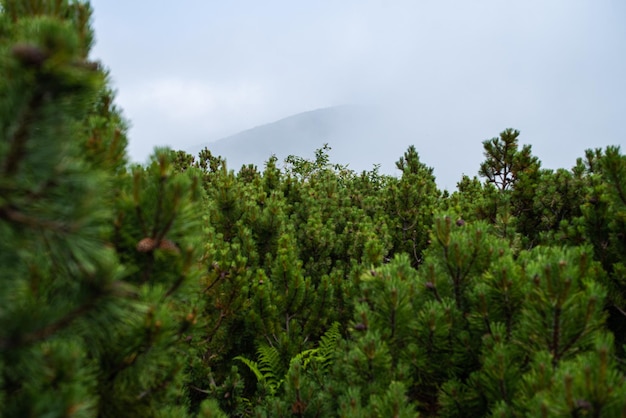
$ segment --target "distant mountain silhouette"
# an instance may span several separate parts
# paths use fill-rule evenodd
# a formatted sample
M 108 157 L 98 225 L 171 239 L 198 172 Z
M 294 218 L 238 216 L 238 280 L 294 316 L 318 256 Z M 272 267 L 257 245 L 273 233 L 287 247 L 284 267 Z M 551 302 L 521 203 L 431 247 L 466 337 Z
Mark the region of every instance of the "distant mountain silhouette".
M 277 121 L 246 130 L 228 137 L 196 147 L 190 152 L 195 153 L 206 146 L 215 155 L 220 155 L 226 159 L 228 168 L 237 171 L 245 164 L 255 164 L 259 169 L 263 169 L 265 163 L 272 155 L 276 155 L 280 166 L 288 155 L 295 155 L 306 158 L 313 158 L 315 150 L 321 148 L 326 142 L 331 146 L 330 158 L 332 163 L 346 164 L 352 169 L 358 171 L 372 168 L 375 163 L 391 167 L 404 150 L 399 150 L 393 161 L 381 161 L 381 152 L 390 153 L 385 148 L 382 126 L 373 109 L 362 106 L 345 105 L 319 109 L 296 114 Z

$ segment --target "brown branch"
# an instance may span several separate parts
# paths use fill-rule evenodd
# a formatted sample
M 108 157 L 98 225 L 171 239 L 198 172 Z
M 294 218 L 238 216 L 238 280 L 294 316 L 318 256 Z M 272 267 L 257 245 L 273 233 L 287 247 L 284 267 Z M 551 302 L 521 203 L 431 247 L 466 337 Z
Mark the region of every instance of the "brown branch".
M 63 233 L 67 233 L 76 230 L 75 225 L 70 224 L 63 222 L 38 219 L 23 213 L 10 207 L 4 206 L 0 208 L 0 219 L 3 219 L 31 227 L 47 229 Z
M 219 318 L 215 325 L 212 329 L 209 334 L 205 339 L 204 342 L 206 343 L 210 343 L 220 327 L 224 319 L 227 315 L 224 311 L 225 310 L 221 310 Z
M 619 311 L 623 316 L 626 316 L 626 312 L 615 304 L 612 306 Z
M 10 176 L 16 173 L 23 156 L 27 140 L 32 129 L 36 111 L 43 103 L 44 94 L 40 91 L 33 95 L 23 111 L 19 119 L 17 128 L 13 134 L 9 139 L 10 147 L 7 154 L 7 157 L 4 162 L 3 172 L 5 176 Z
M 96 307 L 96 302 L 106 296 L 110 295 L 120 297 L 136 297 L 136 294 L 132 292 L 120 281 L 114 281 L 105 289 L 100 293 L 92 297 L 86 302 L 56 321 L 42 328 L 22 335 L 17 338 L 0 338 L 0 349 L 13 349 L 47 339 L 68 326 L 82 315 Z
M 560 328 L 560 322 L 561 310 L 560 306 L 555 309 L 553 316 L 553 325 L 552 340 L 550 343 L 550 347 L 553 352 L 553 358 L 552 363 L 555 368 L 560 358 L 561 354 L 559 348 L 560 343 L 559 339 L 561 331 Z
M 59 331 L 68 326 L 75 320 L 85 313 L 94 308 L 93 300 L 88 301 L 90 302 L 85 303 L 58 320 L 40 329 L 21 336 L 17 339 L 0 339 L 0 349 L 13 349 L 47 339 Z
M 162 216 L 164 193 L 164 189 L 167 178 L 165 175 L 161 174 L 159 181 L 157 195 L 157 205 L 154 218 L 154 222 L 151 237 L 156 238 L 161 238 L 163 237 L 158 235 L 158 231 L 157 229 L 160 222 L 161 214 Z M 161 233 L 165 234 L 166 230 Z
M 163 301 L 174 293 L 179 288 L 181 284 L 185 281 L 186 277 L 184 274 L 181 274 L 164 295 L 162 299 L 162 301 Z
M 151 394 L 160 392 L 169 386 L 173 382 L 175 377 L 180 370 L 180 367 L 176 367 L 169 376 L 162 381 L 157 385 L 153 387 L 147 389 L 137 395 L 137 400 L 140 400 Z

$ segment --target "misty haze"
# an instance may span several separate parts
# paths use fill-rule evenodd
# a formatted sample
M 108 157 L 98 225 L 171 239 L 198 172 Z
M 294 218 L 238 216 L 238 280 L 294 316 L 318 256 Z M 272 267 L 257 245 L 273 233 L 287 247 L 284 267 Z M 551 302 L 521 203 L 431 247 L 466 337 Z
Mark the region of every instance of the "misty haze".
M 327 144 L 332 148 L 329 152 L 332 163 L 342 164 L 355 171 L 371 170 L 378 165 L 381 173 L 396 174 L 395 160 L 386 161 L 384 156 L 395 151 L 398 157 L 405 151 L 400 144 L 402 139 L 408 144 L 411 138 L 389 138 L 389 124 L 380 110 L 372 107 L 346 105 L 314 110 L 294 115 L 269 124 L 262 125 L 216 141 L 206 143 L 188 150 L 195 155 L 204 147 L 208 148 L 213 154 L 223 156 L 227 161 L 228 167 L 237 171 L 242 165 L 253 164 L 261 169 L 270 156 L 276 156 L 280 165 L 290 155 L 312 158 L 316 150 Z
M 626 25 L 626 3 L 619 1 L 509 1 L 399 1 L 389 4 L 377 1 L 262 2 L 236 1 L 225 4 L 192 0 L 177 8 L 165 2 L 129 2 L 118 0 L 94 0 L 95 26 L 98 36 L 93 55 L 107 64 L 124 113 L 132 122 L 129 151 L 133 160 L 144 163 L 156 145 L 191 150 L 207 145 L 228 150 L 229 168 L 237 169 L 249 156 L 256 165 L 268 158 L 269 154 L 312 153 L 326 142 L 332 146 L 331 160 L 357 170 L 380 164 L 383 171 L 394 172 L 394 164 L 410 144 L 414 144 L 425 164 L 434 167 L 439 185 L 452 190 L 462 174 L 475 175 L 483 158 L 481 143 L 509 127 L 521 131 L 520 142 L 530 144 L 546 168 L 572 167 L 585 149 L 625 144 L 626 126 L 622 122 L 626 102 Z M 370 113 L 364 118 L 338 110 L 344 105 L 366 107 Z M 226 145 L 229 136 L 234 142 L 245 140 L 249 147 L 234 154 L 235 144 Z M 287 125 L 291 116 L 303 121 L 303 129 Z M 258 144 L 251 146 L 254 132 L 259 133 Z M 278 137 L 269 147 L 273 133 Z

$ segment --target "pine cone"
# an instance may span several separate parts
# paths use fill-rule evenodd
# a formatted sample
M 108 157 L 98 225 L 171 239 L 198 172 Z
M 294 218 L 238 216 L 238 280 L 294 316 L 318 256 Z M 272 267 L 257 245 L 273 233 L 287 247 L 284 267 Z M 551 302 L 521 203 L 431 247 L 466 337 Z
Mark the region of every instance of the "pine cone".
M 30 44 L 16 44 L 12 49 L 13 54 L 23 65 L 35 67 L 40 67 L 48 57 L 47 53 L 37 46 Z
M 149 252 L 154 250 L 157 246 L 157 242 L 155 239 L 146 237 L 148 238 L 144 238 L 138 242 L 136 247 L 137 251 L 145 253 L 145 252 Z
M 355 330 L 360 331 L 366 331 L 368 328 L 369 327 L 365 324 L 363 323 L 359 323 L 354 326 L 354 328 Z
M 162 239 L 158 247 L 159 249 L 176 253 L 180 253 L 180 250 L 178 246 L 172 241 L 168 239 Z
M 73 63 L 73 66 L 84 69 L 90 71 L 95 72 L 100 70 L 100 63 L 95 61 L 81 60 L 83 61 L 77 61 Z

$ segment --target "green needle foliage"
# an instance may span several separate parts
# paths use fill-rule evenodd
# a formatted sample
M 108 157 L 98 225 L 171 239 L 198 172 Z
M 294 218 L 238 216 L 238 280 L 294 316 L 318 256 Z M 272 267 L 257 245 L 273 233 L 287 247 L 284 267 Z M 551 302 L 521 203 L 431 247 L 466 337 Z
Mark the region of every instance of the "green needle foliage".
M 184 373 L 188 350 L 187 335 L 195 319 L 194 303 L 198 298 L 197 290 L 190 291 L 189 279 L 197 276 L 197 242 L 200 237 L 195 230 L 198 211 L 193 206 L 200 196 L 191 174 L 173 174 L 167 155 L 159 152 L 150 166 L 126 171 L 126 125 L 113 103 L 105 72 L 87 58 L 93 35 L 89 28 L 90 8 L 80 2 L 3 2 L 0 16 L 3 35 L 0 50 L 1 79 L 0 146 L 0 230 L 3 238 L 0 259 L 2 285 L 0 319 L 0 410 L 4 416 L 185 416 L 187 408 Z
M 436 186 L 433 168 L 427 166 L 419 160 L 419 155 L 414 146 L 410 146 L 403 156 L 396 163 L 397 168 L 402 172 L 401 179 L 390 181 L 387 187 L 388 191 L 386 195 L 386 211 L 389 216 L 388 222 L 392 227 L 392 237 L 394 246 L 393 253 L 406 253 L 412 255 L 412 266 L 418 266 L 422 261 L 422 253 L 427 246 L 428 238 L 428 232 L 431 226 L 433 212 L 436 206 L 436 202 L 440 194 Z
M 8 2 L 3 2 L 0 24 L 3 33 L 0 44 L 0 67 L 3 75 L 0 82 L 0 233 L 3 238 L 0 250 L 2 290 L 0 294 L 0 360 L 2 393 L 0 400 L 2 413 L 7 416 L 95 416 L 100 409 L 99 380 L 103 376 L 96 356 L 104 350 L 100 343 L 115 334 L 113 327 L 102 325 L 124 322 L 127 314 L 135 309 L 132 288 L 123 281 L 125 274 L 113 249 L 107 243 L 111 230 L 113 192 L 101 186 L 112 183 L 111 174 L 103 160 L 89 162 L 84 153 L 90 134 L 99 134 L 103 141 L 111 143 L 110 132 L 103 128 L 116 119 L 111 113 L 102 115 L 102 124 L 98 127 L 93 123 L 99 97 L 103 97 L 106 77 L 86 56 L 93 36 L 86 25 L 91 12 L 85 4 L 58 2 L 54 7 L 46 2 Z M 114 157 L 123 165 L 123 153 L 114 153 L 107 162 L 114 165 Z M 122 144 L 124 127 L 120 123 L 117 142 Z
M 197 155 L 157 148 L 146 165 L 129 165 L 126 155 L 127 127 L 108 82 L 106 69 L 88 58 L 93 39 L 88 2 L 64 0 L 2 1 L 0 12 L 0 343 L 0 416 L 5 417 L 483 417 L 626 416 L 626 158 L 617 147 L 590 150 L 570 169 L 545 170 L 512 128 L 483 143 L 485 158 L 475 177 L 464 176 L 451 194 L 438 191 L 432 169 L 423 164 L 411 145 L 397 163 L 398 176 L 380 175 L 377 167 L 359 174 L 330 161 L 328 144 L 317 150 L 312 160 L 290 155 L 283 166 L 272 156 L 261 170 L 250 164 L 230 171 L 225 160 L 205 149 Z

